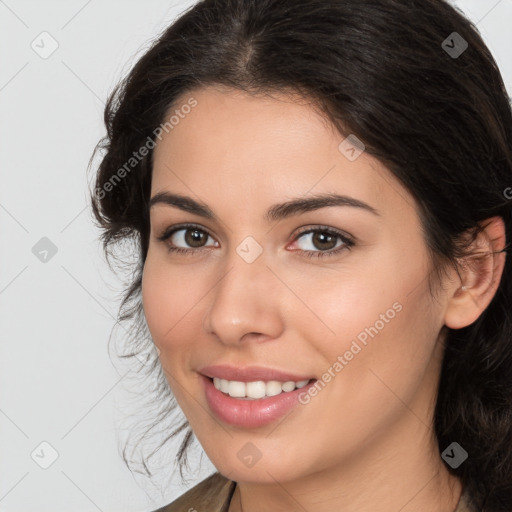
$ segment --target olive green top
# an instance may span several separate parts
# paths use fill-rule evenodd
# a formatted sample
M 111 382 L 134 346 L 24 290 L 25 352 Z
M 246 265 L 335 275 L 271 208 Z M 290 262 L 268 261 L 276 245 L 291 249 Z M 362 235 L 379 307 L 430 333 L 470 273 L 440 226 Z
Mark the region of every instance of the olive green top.
M 186 492 L 170 504 L 159 509 L 153 512 L 227 512 L 229 507 L 230 502 L 236 486 L 236 482 L 229 480 L 217 472 L 208 477 Z M 472 507 L 469 497 L 463 492 L 458 505 L 454 512 L 476 512 L 476 509 Z

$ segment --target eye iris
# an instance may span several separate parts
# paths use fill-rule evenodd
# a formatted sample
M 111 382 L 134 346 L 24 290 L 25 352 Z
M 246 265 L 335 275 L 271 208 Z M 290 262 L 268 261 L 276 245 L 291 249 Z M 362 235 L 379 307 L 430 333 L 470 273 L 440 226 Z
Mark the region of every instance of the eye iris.
M 330 249 L 334 248 L 336 244 L 336 240 L 334 236 L 326 233 L 324 232 L 317 232 L 313 234 L 313 242 L 315 246 L 316 247 L 320 249 Z M 326 247 L 322 245 L 326 242 L 327 239 L 327 245 L 331 244 L 332 245 L 331 247 Z M 334 244 L 333 246 L 332 243 L 334 240 Z
M 193 247 L 199 247 L 201 246 L 202 239 L 205 239 L 207 235 L 199 230 L 195 229 L 187 229 L 186 232 L 185 236 L 185 240 L 187 244 Z M 190 236 L 188 235 L 191 234 Z

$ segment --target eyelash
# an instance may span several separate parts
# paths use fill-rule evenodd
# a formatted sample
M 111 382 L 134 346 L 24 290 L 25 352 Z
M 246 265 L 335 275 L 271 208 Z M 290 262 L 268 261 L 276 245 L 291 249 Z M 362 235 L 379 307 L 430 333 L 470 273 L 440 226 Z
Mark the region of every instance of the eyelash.
M 307 228 L 299 232 L 294 240 L 297 240 L 300 236 L 311 233 L 320 232 L 337 237 L 345 244 L 335 249 L 324 251 L 314 251 L 296 250 L 304 254 L 308 257 L 319 258 L 334 256 L 345 250 L 349 250 L 355 245 L 355 241 L 347 235 L 337 230 L 323 226 L 318 226 L 314 228 Z M 206 230 L 195 224 L 182 224 L 168 229 L 160 236 L 156 238 L 162 242 L 166 242 L 173 234 L 181 230 L 192 229 L 199 231 L 213 238 L 211 234 Z M 189 249 L 173 246 L 166 244 L 169 252 L 180 254 L 191 254 L 201 249 Z

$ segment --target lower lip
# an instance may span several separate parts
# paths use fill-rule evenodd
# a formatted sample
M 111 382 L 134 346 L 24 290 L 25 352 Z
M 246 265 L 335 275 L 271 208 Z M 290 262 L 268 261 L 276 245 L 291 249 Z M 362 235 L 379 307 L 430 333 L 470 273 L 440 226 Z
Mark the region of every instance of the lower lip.
M 200 374 L 204 384 L 206 397 L 209 406 L 213 413 L 222 421 L 234 426 L 248 428 L 255 428 L 266 425 L 284 416 L 294 407 L 300 403 L 298 398 L 301 393 L 307 392 L 308 389 L 315 384 L 316 380 L 311 381 L 310 383 L 303 387 L 290 392 L 283 392 L 275 396 L 252 400 L 245 400 L 232 397 L 216 389 L 211 379 Z

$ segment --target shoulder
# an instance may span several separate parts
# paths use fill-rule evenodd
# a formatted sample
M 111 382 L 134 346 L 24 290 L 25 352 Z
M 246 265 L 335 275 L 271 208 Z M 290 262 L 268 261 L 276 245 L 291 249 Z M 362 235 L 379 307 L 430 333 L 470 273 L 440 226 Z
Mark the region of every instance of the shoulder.
M 217 472 L 205 479 L 187 491 L 173 502 L 153 512 L 190 512 L 205 511 L 212 512 L 226 512 L 237 482 L 230 480 Z

